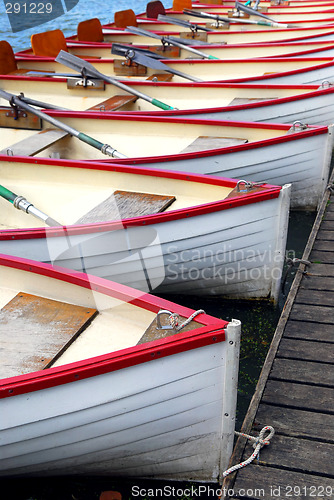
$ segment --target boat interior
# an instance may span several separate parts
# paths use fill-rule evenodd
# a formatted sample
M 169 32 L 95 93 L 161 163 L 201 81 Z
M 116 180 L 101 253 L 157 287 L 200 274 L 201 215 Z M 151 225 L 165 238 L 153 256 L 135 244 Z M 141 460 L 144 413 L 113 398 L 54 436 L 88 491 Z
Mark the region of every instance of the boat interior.
M 87 164 L 64 165 L 57 161 L 49 163 L 36 163 L 0 161 L 0 172 L 2 184 L 13 192 L 24 197 L 49 216 L 65 225 L 95 223 L 116 220 L 191 207 L 221 200 L 234 196 L 239 196 L 267 188 L 255 187 L 250 192 L 243 186 L 236 188 L 236 182 L 214 184 L 196 182 L 171 176 L 167 177 L 115 171 L 100 170 L 101 165 L 96 166 Z M 0 229 L 41 227 L 43 223 L 32 216 L 14 208 L 7 200 L 0 198 Z
M 170 317 L 175 311 L 160 309 L 165 313 L 159 313 L 159 307 L 153 307 L 156 311 L 149 310 L 149 306 L 145 305 L 137 306 L 131 303 L 132 297 L 122 300 L 110 295 L 45 276 L 0 265 L 1 283 L 9 286 L 0 286 L 0 340 L 3 347 L 0 351 L 0 378 L 11 377 L 91 358 L 173 335 L 203 326 L 195 318 L 178 331 L 178 329 L 188 318 L 180 315 Z M 142 292 L 135 291 L 138 298 Z M 15 345 L 11 342 L 11 338 L 15 338 Z

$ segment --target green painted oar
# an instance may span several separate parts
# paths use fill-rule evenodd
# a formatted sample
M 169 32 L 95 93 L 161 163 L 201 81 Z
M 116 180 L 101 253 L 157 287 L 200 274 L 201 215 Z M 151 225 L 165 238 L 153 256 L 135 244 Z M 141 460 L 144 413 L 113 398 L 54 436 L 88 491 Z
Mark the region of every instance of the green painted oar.
M 108 144 L 104 144 L 89 136 L 75 129 L 52 117 L 41 111 L 37 110 L 20 99 L 19 97 L 0 89 L 0 97 L 2 97 L 11 103 L 34 114 L 40 118 L 50 123 L 56 127 L 67 132 L 71 135 L 99 150 L 104 154 L 114 157 L 119 158 L 126 158 L 126 156 L 119 152 Z
M 81 73 L 84 71 L 86 76 L 98 78 L 103 79 L 105 82 L 110 83 L 124 90 L 129 93 L 149 102 L 153 105 L 161 109 L 166 110 L 170 110 L 177 109 L 156 99 L 150 97 L 144 94 L 121 82 L 116 79 L 101 73 L 90 63 L 62 50 L 61 50 L 55 60 L 60 63 L 64 65 Z
M 0 196 L 8 201 L 13 204 L 14 207 L 27 213 L 32 215 L 41 220 L 49 226 L 61 226 L 61 224 L 40 210 L 36 208 L 33 204 L 28 201 L 22 196 L 17 195 L 8 189 L 1 185 L 0 186 Z
M 274 27 L 280 27 L 288 28 L 299 27 L 298 26 L 291 24 L 280 23 L 278 22 L 274 19 L 250 7 L 244 5 L 237 0 L 236 0 L 235 4 L 235 8 L 253 16 L 258 16 L 263 18 L 269 22 L 273 24 Z
M 132 33 L 149 37 L 154 38 L 160 40 L 163 45 L 167 44 L 176 46 L 184 50 L 195 54 L 206 59 L 214 60 L 218 60 L 219 58 L 205 53 L 199 50 L 181 43 L 181 41 L 177 40 L 173 37 L 167 36 L 161 36 L 156 33 L 145 30 L 141 28 L 129 26 L 124 30 L 131 33 Z

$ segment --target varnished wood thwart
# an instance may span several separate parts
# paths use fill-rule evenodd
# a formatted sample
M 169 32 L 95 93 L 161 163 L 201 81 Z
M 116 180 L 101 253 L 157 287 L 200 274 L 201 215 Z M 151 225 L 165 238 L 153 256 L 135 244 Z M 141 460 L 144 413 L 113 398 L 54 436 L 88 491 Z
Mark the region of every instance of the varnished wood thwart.
M 127 64 L 126 60 L 120 59 L 115 59 L 113 63 L 114 68 L 114 72 L 116 76 L 145 76 L 147 73 L 147 69 L 145 66 L 138 64 L 134 62 L 131 62 L 131 64 Z
M 128 104 L 134 103 L 138 98 L 137 96 L 129 95 L 116 95 L 90 108 L 88 110 L 106 112 L 120 110 L 118 109 L 122 108 Z
M 234 146 L 246 143 L 249 141 L 244 138 L 237 138 L 206 136 L 198 136 L 194 141 L 181 151 L 183 153 L 195 152 Z
M 0 311 L 0 378 L 10 377 L 43 369 L 51 365 L 87 326 L 97 314 L 97 310 L 74 305 L 20 292 Z
M 139 216 L 152 214 L 164 211 L 169 206 L 175 201 L 175 197 L 171 196 L 117 190 L 108 198 L 80 218 L 77 222 L 77 224 L 81 224 L 101 222 L 118 219 L 122 219 Z
M 164 82 L 164 81 L 167 82 L 172 81 L 173 77 L 173 75 L 169 73 L 155 73 L 148 77 L 146 80 Z
M 59 129 L 45 129 L 40 132 L 30 136 L 12 145 L 7 146 L 6 148 L 0 151 L 0 154 L 6 154 L 9 147 L 13 155 L 24 156 L 33 156 L 56 143 L 60 140 L 69 135 L 69 133 Z

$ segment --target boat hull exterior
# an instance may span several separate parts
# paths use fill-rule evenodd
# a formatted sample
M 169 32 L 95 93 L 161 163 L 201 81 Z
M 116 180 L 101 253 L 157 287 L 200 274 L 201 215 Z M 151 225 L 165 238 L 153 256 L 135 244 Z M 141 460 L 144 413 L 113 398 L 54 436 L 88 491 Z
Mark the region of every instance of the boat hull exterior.
M 240 322 L 234 320 L 227 326 L 227 340 L 103 374 L 37 391 L 0 399 L 1 427 L 1 447 L 0 476 L 43 476 L 77 474 L 142 477 L 181 480 L 217 481 L 221 472 L 227 467 L 233 445 L 234 421 L 231 417 L 236 404 L 237 364 L 231 365 L 232 356 L 238 353 L 240 329 Z
M 283 187 L 277 198 L 235 207 L 225 210 L 193 215 L 189 209 L 189 216 L 144 226 L 119 225 L 118 229 L 72 235 L 66 231 L 60 236 L 0 241 L 0 252 L 54 264 L 108 279 L 148 292 L 181 294 L 212 295 L 241 299 L 258 298 L 277 300 L 285 251 L 290 197 L 290 185 Z
M 300 139 L 290 142 L 279 141 L 274 144 L 265 145 L 261 144 L 260 149 L 254 148 L 200 157 L 195 154 L 191 158 L 185 159 L 170 158 L 165 161 L 149 159 L 149 167 L 173 171 L 180 171 L 239 179 L 245 179 L 257 182 L 265 182 L 276 185 L 292 184 L 291 199 L 291 209 L 315 210 L 322 198 L 328 180 L 333 144 L 333 126 L 329 126 L 327 134 Z M 127 163 L 144 164 L 146 159 L 139 159 L 133 162 L 125 160 L 119 160 L 120 163 Z

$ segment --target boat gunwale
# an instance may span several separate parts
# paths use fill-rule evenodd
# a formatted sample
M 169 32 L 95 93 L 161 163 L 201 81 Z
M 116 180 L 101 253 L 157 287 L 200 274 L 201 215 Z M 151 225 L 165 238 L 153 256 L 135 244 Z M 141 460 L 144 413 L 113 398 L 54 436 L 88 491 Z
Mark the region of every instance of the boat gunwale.
M 298 89 L 314 89 L 310 91 L 288 96 L 274 98 L 253 102 L 215 107 L 194 108 L 167 110 L 147 110 L 140 111 L 133 110 L 117 112 L 111 112 L 112 115 L 120 114 L 124 115 L 147 116 L 162 116 L 166 117 L 190 115 L 195 114 L 202 114 L 210 112 L 230 111 L 268 106 L 310 98 L 328 94 L 334 93 L 334 86 L 321 88 L 318 84 L 262 84 L 256 83 L 252 84 L 244 83 L 214 82 L 201 82 L 197 83 L 183 82 L 164 82 L 142 81 L 135 81 L 131 82 L 131 87 L 142 86 L 146 87 L 177 88 L 198 88 L 247 89 L 256 89 L 260 90 L 263 88 L 267 90 Z M 39 81 L 51 83 L 66 83 L 68 78 L 58 78 L 54 79 L 47 77 L 30 76 L 20 75 L 1 75 L 0 80 L 16 81 Z M 88 110 L 93 115 L 100 116 L 101 112 L 97 110 Z M 106 82 L 106 87 L 114 85 Z M 128 82 L 124 80 L 123 83 L 127 84 Z
M 118 230 L 122 222 L 122 228 L 155 224 L 192 217 L 229 209 L 272 199 L 279 197 L 282 187 L 264 183 L 265 188 L 263 191 L 245 194 L 241 197 L 233 197 L 183 208 L 152 214 L 99 223 L 81 224 L 71 224 L 58 227 L 41 227 L 10 229 L 0 230 L 0 241 L 36 238 L 60 237 L 65 231 L 69 235 Z M 52 159 L 48 158 L 38 158 L 22 156 L 10 157 L 0 154 L 0 161 L 51 165 L 66 167 L 120 172 L 158 177 L 164 177 L 205 184 L 235 188 L 238 180 L 201 174 L 195 174 L 142 167 L 136 167 L 103 162 Z
M 108 373 L 200 347 L 202 347 L 226 340 L 225 332 L 228 322 L 203 313 L 195 321 L 204 325 L 192 330 L 142 344 L 130 347 L 56 367 L 7 378 L 0 380 L 0 399 L 14 396 L 61 385 Z M 156 313 L 161 309 L 169 309 L 183 316 L 190 317 L 194 310 L 169 301 L 102 278 L 27 259 L 0 254 L 0 266 L 5 266 L 42 275 L 47 277 L 54 278 L 123 300 Z

